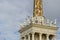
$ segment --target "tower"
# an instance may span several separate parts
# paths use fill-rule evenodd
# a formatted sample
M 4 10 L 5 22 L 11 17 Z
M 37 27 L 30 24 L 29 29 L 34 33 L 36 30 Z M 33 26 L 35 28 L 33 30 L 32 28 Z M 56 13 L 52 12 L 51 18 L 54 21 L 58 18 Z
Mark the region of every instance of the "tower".
M 56 40 L 56 35 L 57 29 L 56 22 L 56 18 L 54 22 L 50 21 L 49 19 L 45 19 L 45 17 L 43 15 L 42 2 L 42 0 L 34 0 L 34 6 L 33 13 L 33 17 L 28 19 L 27 22 L 27 24 L 25 24 L 22 26 L 21 27 L 19 31 L 20 33 L 20 39 L 23 40 Z M 24 23 L 25 23 L 25 22 L 24 21 Z

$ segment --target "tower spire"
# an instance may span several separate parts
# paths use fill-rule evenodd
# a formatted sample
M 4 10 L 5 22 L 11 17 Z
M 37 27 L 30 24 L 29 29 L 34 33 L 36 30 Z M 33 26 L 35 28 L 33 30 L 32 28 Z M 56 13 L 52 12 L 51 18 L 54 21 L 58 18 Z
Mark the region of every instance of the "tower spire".
M 34 9 L 33 13 L 33 17 L 36 16 L 43 16 L 42 9 L 42 0 L 34 0 L 34 7 L 33 11 Z

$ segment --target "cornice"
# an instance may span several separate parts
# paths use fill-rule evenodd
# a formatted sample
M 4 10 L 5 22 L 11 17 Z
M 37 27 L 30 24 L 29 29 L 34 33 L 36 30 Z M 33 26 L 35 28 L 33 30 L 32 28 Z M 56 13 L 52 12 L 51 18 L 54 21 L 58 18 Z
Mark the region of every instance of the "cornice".
M 58 28 L 59 27 L 48 26 L 44 25 L 34 24 L 30 24 L 28 25 L 27 25 L 20 29 L 19 32 L 21 33 L 27 30 L 32 27 L 44 28 L 45 29 L 57 30 Z

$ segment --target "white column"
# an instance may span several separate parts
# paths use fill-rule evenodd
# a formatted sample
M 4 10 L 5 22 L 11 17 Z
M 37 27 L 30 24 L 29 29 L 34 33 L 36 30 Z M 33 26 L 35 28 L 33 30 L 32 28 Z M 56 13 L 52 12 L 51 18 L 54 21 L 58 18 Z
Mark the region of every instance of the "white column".
M 32 33 L 32 40 L 34 40 L 34 33 Z
M 54 37 L 54 40 L 56 40 L 56 34 Z
M 24 40 L 26 40 L 26 36 L 25 35 Z
M 28 33 L 28 40 L 30 40 L 30 35 Z
M 47 33 L 47 40 L 49 40 L 49 35 Z
M 39 33 L 39 40 L 42 40 L 42 35 L 43 34 Z

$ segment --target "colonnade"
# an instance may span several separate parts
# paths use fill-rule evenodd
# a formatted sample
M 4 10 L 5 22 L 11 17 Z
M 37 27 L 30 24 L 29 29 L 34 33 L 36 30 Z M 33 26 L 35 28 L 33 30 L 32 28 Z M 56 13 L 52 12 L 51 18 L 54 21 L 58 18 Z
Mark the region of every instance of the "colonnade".
M 28 33 L 30 34 L 23 36 L 25 37 L 21 37 L 21 40 L 56 40 L 56 35 L 52 35 L 46 34 L 37 33 L 38 34 L 39 37 L 37 37 L 38 39 L 35 38 L 35 35 L 36 33 Z M 44 38 L 44 36 L 45 36 L 45 37 Z

